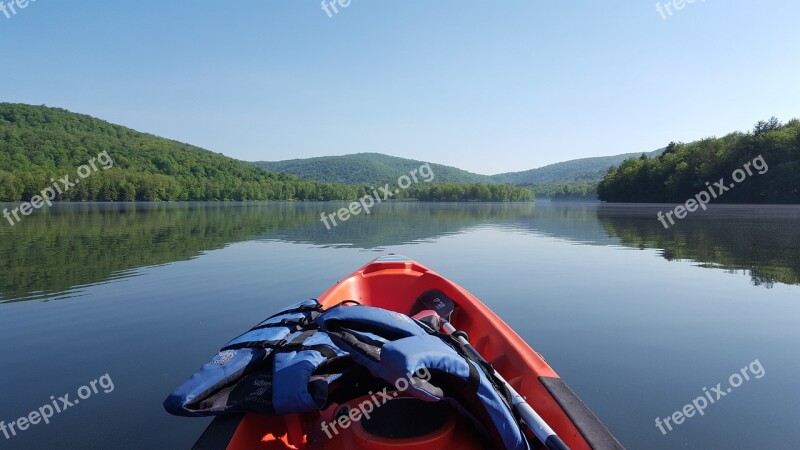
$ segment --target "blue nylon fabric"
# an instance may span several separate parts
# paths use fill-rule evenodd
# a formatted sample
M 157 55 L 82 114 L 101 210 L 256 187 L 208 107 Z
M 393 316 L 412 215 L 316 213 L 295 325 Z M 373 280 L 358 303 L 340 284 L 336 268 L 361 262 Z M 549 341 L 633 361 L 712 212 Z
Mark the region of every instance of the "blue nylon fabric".
M 308 382 L 315 368 L 326 359 L 321 354 L 315 351 L 303 351 L 299 352 L 280 352 L 275 355 L 273 378 L 273 405 L 277 414 L 309 412 L 320 409 L 323 405 L 317 405 L 308 391 Z
M 202 397 L 206 393 L 217 389 L 225 385 L 229 379 L 238 378 L 243 373 L 244 369 L 254 361 L 263 359 L 266 352 L 262 349 L 244 349 L 240 350 L 219 352 L 211 362 L 207 363 L 178 388 L 170 394 L 163 404 L 165 408 L 170 414 L 186 416 L 204 416 L 208 414 L 200 413 L 190 413 L 185 409 L 185 405 L 189 404 Z M 227 361 L 222 364 L 214 361 Z
M 478 370 L 481 380 L 479 389 L 477 394 L 482 403 L 486 407 L 493 422 L 502 437 L 507 449 L 524 450 L 530 449 L 527 439 L 523 436 L 514 416 L 503 401 L 486 376 L 476 363 L 470 362 L 475 365 Z
M 188 409 L 188 405 L 207 396 L 241 377 L 247 368 L 255 363 L 263 361 L 271 350 L 243 348 L 241 349 L 220 351 L 210 362 L 205 364 L 185 382 L 168 396 L 164 403 L 165 409 L 172 414 L 183 416 L 204 416 L 225 412 L 224 405 L 211 411 L 192 411 Z M 249 342 L 271 341 L 283 339 L 289 335 L 290 331 L 287 327 L 275 327 L 249 331 L 229 342 L 226 346 L 233 344 Z M 284 319 L 298 319 L 304 317 L 305 312 L 280 314 L 258 324 L 277 323 Z M 287 311 L 301 307 L 318 305 L 317 301 L 312 299 L 296 303 L 282 310 Z M 292 383 L 297 384 L 298 379 Z
M 390 333 L 395 334 L 401 334 L 407 337 L 419 334 L 424 332 L 417 323 L 407 316 L 402 314 L 378 308 L 366 306 L 349 306 L 347 307 L 341 307 L 326 311 L 318 321 L 323 329 L 328 322 L 340 320 L 359 322 L 357 323 L 370 326 L 382 330 L 384 336 Z
M 477 394 L 502 438 L 507 449 L 520 450 L 530 450 L 529 444 L 519 428 L 513 415 L 480 367 L 476 363 L 468 361 L 440 338 L 430 335 L 415 322 L 406 316 L 382 309 L 363 306 L 338 308 L 325 313 L 317 320 L 324 332 L 332 325 L 346 324 L 356 328 L 360 325 L 382 328 L 393 334 L 405 336 L 381 347 L 379 362 L 361 354 L 357 348 L 352 347 L 345 341 L 332 336 L 335 343 L 348 352 L 357 363 L 365 366 L 376 376 L 392 384 L 404 377 L 407 381 L 414 372 L 423 367 L 451 374 L 465 381 L 469 379 L 470 370 L 468 364 L 473 364 L 480 375 L 480 385 Z M 423 400 L 430 401 L 437 401 L 441 399 L 409 382 L 408 393 Z
M 298 352 L 279 352 L 275 355 L 273 375 L 273 403 L 277 414 L 308 412 L 320 409 L 325 404 L 317 404 L 308 390 L 308 382 L 313 372 L 326 358 L 317 351 L 305 350 Z M 305 346 L 320 345 L 326 345 L 336 352 L 337 356 L 347 356 L 345 352 L 335 346 L 328 335 L 322 333 L 318 333 L 313 335 L 304 342 Z
M 287 327 L 269 327 L 256 330 L 249 331 L 230 341 L 227 345 L 230 345 L 247 342 L 252 342 L 273 341 L 285 338 L 289 331 Z M 279 323 L 283 320 L 298 320 L 304 318 L 306 313 L 300 312 L 279 314 L 274 317 L 265 320 L 258 324 L 255 328 L 268 324 L 275 324 Z M 292 305 L 282 310 L 287 311 L 301 307 L 312 306 L 319 304 L 315 300 L 309 299 Z
M 278 341 L 286 338 L 290 331 L 285 327 L 278 327 L 276 328 L 265 328 L 248 332 L 240 336 L 229 342 L 226 346 L 242 343 L 271 342 Z
M 468 378 L 470 371 L 466 360 L 454 350 L 439 339 L 430 335 L 426 334 L 402 339 L 386 344 L 383 348 L 381 354 L 381 364 L 389 369 L 391 373 L 405 376 L 410 368 L 418 368 L 425 367 L 429 369 L 438 370 L 458 376 L 464 380 Z
M 407 316 L 382 309 L 363 306 L 351 306 L 331 309 L 320 315 L 316 321 L 322 331 L 310 336 L 303 344 L 307 346 L 326 345 L 333 349 L 339 357 L 350 354 L 355 362 L 366 367 L 375 375 L 392 384 L 403 378 L 408 382 L 412 374 L 423 367 L 429 370 L 447 373 L 465 381 L 469 379 L 469 364 L 473 364 L 478 370 L 480 381 L 477 395 L 500 434 L 506 448 L 516 450 L 529 450 L 528 444 L 509 409 L 478 365 L 464 358 L 440 338 L 430 335 L 419 325 Z M 245 348 L 220 352 L 197 373 L 168 397 L 163 406 L 172 414 L 202 416 L 224 412 L 226 404 L 221 404 L 218 411 L 189 411 L 186 406 L 196 399 L 202 399 L 229 383 L 237 381 L 249 366 L 264 359 L 270 350 Z M 272 376 L 272 403 L 276 414 L 313 411 L 323 406 L 317 403 L 308 391 L 309 379 L 312 373 L 326 358 L 316 351 L 304 350 L 299 352 L 281 351 L 275 354 Z M 348 344 L 344 340 L 326 333 L 329 325 L 335 330 L 337 325 L 359 337 L 367 337 L 372 341 L 380 343 L 380 360 L 376 362 Z M 292 339 L 302 332 L 294 332 L 290 335 L 287 327 L 275 327 L 247 332 L 229 343 L 257 342 L 264 340 Z M 408 392 L 418 398 L 436 402 L 441 398 L 409 382 Z M 308 313 L 286 313 L 267 320 L 261 323 L 277 323 L 286 318 L 297 319 Z M 288 307 L 284 311 L 303 306 L 317 305 L 316 300 L 308 300 Z

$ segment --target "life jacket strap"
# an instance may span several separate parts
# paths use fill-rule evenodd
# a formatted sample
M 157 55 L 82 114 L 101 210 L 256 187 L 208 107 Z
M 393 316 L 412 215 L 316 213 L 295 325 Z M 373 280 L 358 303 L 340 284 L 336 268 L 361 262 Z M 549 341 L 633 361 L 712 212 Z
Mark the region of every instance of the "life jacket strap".
M 232 344 L 224 347 L 219 351 L 222 352 L 228 350 L 236 350 L 248 348 L 255 349 L 270 349 L 277 350 L 285 347 L 288 341 L 284 339 L 276 341 L 269 341 L 243 342 Z
M 312 305 L 302 305 L 298 307 L 281 311 L 280 312 L 269 317 L 265 320 L 268 320 L 278 316 L 295 313 L 310 312 L 323 312 L 323 306 L 319 303 Z
M 439 331 L 433 331 L 426 327 L 423 327 L 431 334 L 437 336 L 444 341 L 448 343 L 464 358 L 480 367 L 484 375 L 500 395 L 500 397 L 506 404 L 511 412 L 516 416 L 518 415 L 513 406 L 513 399 L 506 385 L 496 377 L 494 367 L 487 361 L 475 357 L 472 352 L 468 350 L 466 346 L 453 336 Z M 474 376 L 478 376 L 477 371 L 471 363 L 470 366 L 470 384 Z
M 291 343 L 284 339 L 275 341 L 244 342 L 230 345 L 222 348 L 220 352 L 228 350 L 236 350 L 248 348 L 253 349 L 269 349 L 275 352 L 289 352 L 312 351 L 316 351 L 326 358 L 333 358 L 338 356 L 336 352 L 330 346 L 322 344 L 306 346 L 301 343 L 305 340 L 295 343 Z
M 305 317 L 297 319 L 283 319 L 279 322 L 267 323 L 253 327 L 248 331 L 253 331 L 267 328 L 280 327 L 302 327 L 308 325 L 310 321 Z

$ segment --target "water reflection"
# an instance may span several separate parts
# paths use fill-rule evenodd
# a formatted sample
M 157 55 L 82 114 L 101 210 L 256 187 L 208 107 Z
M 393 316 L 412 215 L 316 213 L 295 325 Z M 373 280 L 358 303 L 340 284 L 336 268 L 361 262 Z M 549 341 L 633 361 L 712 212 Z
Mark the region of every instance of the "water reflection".
M 332 212 L 344 205 L 328 203 L 283 203 L 109 204 L 63 204 L 28 217 L 13 227 L 0 225 L 0 302 L 71 297 L 81 294 L 81 287 L 136 275 L 136 269 L 196 258 L 204 252 L 247 240 L 274 240 L 315 245 L 380 250 L 388 246 L 427 241 L 481 227 L 501 227 L 528 234 L 549 236 L 580 244 L 660 249 L 665 259 L 698 261 L 699 266 L 746 272 L 754 284 L 770 287 L 776 283 L 800 284 L 800 207 L 751 207 L 721 206 L 684 220 L 667 230 L 655 219 L 656 206 L 542 203 L 535 204 L 426 204 L 394 203 L 381 205 L 370 214 L 357 216 L 329 231 L 319 220 L 321 212 Z
M 791 284 L 800 284 L 800 206 L 762 206 L 716 205 L 704 212 L 699 211 L 665 230 L 662 224 L 656 220 L 656 214 L 659 210 L 666 211 L 669 207 L 649 205 L 601 205 L 597 211 L 597 218 L 609 236 L 617 237 L 623 245 L 631 247 L 661 249 L 662 256 L 668 260 L 686 260 L 698 262 L 700 267 L 725 269 L 733 273 L 742 272 L 749 275 L 753 284 L 770 288 L 776 283 Z

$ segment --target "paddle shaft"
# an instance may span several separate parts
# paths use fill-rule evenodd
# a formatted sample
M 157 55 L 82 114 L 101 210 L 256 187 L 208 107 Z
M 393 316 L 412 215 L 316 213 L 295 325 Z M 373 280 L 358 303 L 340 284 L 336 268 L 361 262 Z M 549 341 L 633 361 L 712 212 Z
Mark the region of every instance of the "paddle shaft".
M 542 443 L 550 450 L 569 450 L 565 443 L 559 438 L 555 432 L 527 402 L 496 370 L 492 368 L 494 376 L 502 382 L 510 393 L 512 402 L 512 407 L 518 412 L 525 423 Z M 472 353 L 474 357 L 481 361 L 486 362 L 485 360 L 469 342 L 467 339 L 460 335 L 456 335 L 456 338 Z M 446 319 L 440 317 L 442 322 L 442 327 L 448 335 L 453 335 L 457 330 Z M 487 363 L 487 366 L 492 366 Z

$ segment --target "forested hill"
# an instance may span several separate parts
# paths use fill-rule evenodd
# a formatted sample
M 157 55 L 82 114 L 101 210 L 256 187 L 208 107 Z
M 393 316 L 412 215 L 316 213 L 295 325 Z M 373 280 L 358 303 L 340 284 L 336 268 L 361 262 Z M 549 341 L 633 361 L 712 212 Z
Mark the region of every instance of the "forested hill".
M 76 169 L 106 150 L 113 161 L 113 170 L 99 170 L 59 196 L 59 200 L 141 201 L 180 200 L 276 200 L 305 199 L 326 200 L 355 198 L 358 192 L 354 187 L 319 183 L 284 174 L 268 173 L 250 164 L 190 145 L 143 133 L 88 116 L 74 113 L 61 109 L 18 104 L 0 103 L 0 201 L 26 201 L 53 183 L 49 179 L 69 175 L 75 180 Z
M 434 183 L 467 183 L 508 184 L 530 188 L 538 195 L 549 197 L 566 196 L 592 200 L 596 198 L 595 188 L 611 166 L 617 165 L 629 157 L 642 155 L 640 153 L 629 153 L 617 155 L 570 160 L 534 169 L 518 172 L 512 172 L 489 176 L 472 173 L 454 167 L 437 164 L 430 164 L 436 176 Z M 262 161 L 253 163 L 266 170 L 284 172 L 315 181 L 354 184 L 380 184 L 393 181 L 424 163 L 419 161 L 374 153 L 359 153 L 340 156 L 330 156 L 270 162 Z M 662 149 L 647 154 L 655 157 Z
M 18 104 L 0 103 L 0 201 L 13 202 L 28 201 L 66 175 L 76 182 L 78 168 L 96 159 L 102 163 L 98 155 L 107 151 L 110 165 L 96 164 L 97 168 L 55 198 L 61 201 L 181 201 L 225 200 L 243 201 L 256 200 L 354 200 L 374 191 L 369 185 L 348 185 L 305 180 L 289 174 L 267 172 L 248 162 L 244 162 L 194 146 L 140 132 L 91 117 L 56 108 Z M 505 185 L 439 183 L 435 184 L 420 183 L 398 193 L 392 198 L 431 201 L 530 201 L 532 196 L 531 190 Z M 435 177 L 448 179 L 448 171 L 435 172 Z M 424 164 L 415 161 L 414 169 Z
M 628 159 L 619 166 L 610 170 L 598 187 L 599 199 L 612 202 L 685 202 L 702 191 L 710 189 L 706 183 L 717 183 L 720 179 L 724 179 L 723 185 L 731 188 L 720 193 L 714 187 L 714 203 L 800 203 L 800 121 L 793 120 L 784 125 L 773 117 L 770 121 L 759 122 L 750 133 L 735 132 L 721 138 L 710 138 L 688 144 L 671 143 L 661 156 L 653 158 L 644 157 Z
M 319 157 L 270 162 L 262 161 L 254 163 L 259 167 L 270 171 L 283 172 L 295 175 L 301 178 L 324 182 L 330 182 L 350 184 L 382 184 L 387 182 L 391 183 L 397 180 L 399 176 L 406 174 L 426 163 L 425 162 L 375 153 L 360 153 L 348 155 Z M 491 177 L 468 172 L 454 167 L 431 163 L 430 166 L 435 175 L 434 181 L 438 183 L 494 183 Z
M 591 201 L 597 199 L 596 187 L 610 168 L 631 157 L 643 155 L 640 153 L 629 153 L 620 155 L 586 158 L 566 161 L 526 171 L 501 174 L 491 177 L 496 181 L 529 187 L 538 195 L 549 197 L 555 200 L 572 200 Z M 661 153 L 662 149 L 645 154 L 649 156 L 655 156 Z
M 595 157 L 578 159 L 561 162 L 526 171 L 505 173 L 492 176 L 493 181 L 518 185 L 533 185 L 551 183 L 590 182 L 596 182 L 602 179 L 610 167 L 618 165 L 628 158 L 641 156 L 641 153 L 630 153 L 611 156 Z M 660 154 L 664 149 L 660 149 L 646 154 L 651 157 Z

